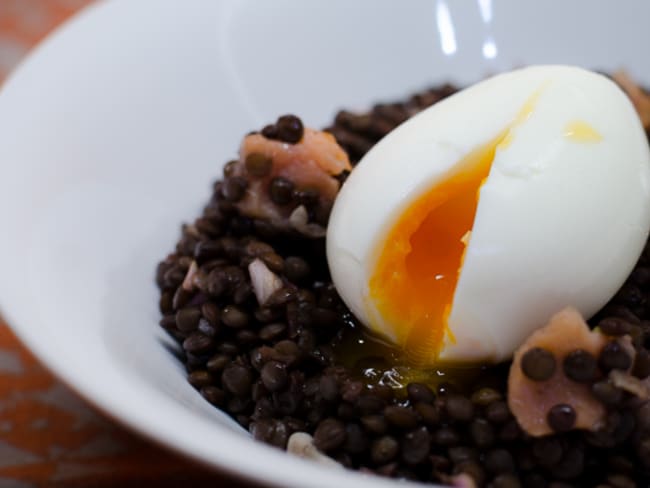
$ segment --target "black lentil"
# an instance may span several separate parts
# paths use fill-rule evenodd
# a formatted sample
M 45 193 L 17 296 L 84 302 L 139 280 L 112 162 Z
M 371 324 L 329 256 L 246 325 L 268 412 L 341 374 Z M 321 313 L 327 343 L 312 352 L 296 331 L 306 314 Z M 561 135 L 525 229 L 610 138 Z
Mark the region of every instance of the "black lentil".
M 201 307 L 201 314 L 212 326 L 216 327 L 219 323 L 219 318 L 220 314 L 219 309 L 215 304 L 210 302 L 205 302 Z
M 416 403 L 422 402 L 423 403 L 432 403 L 436 397 L 432 391 L 427 385 L 419 383 L 409 383 L 407 386 L 407 393 L 409 398 L 411 402 Z
M 269 361 L 261 368 L 261 378 L 264 385 L 269 391 L 277 391 L 282 389 L 286 386 L 288 379 L 286 368 L 286 365 L 277 361 Z
M 236 306 L 232 305 L 224 308 L 221 314 L 221 319 L 223 323 L 229 327 L 236 328 L 240 328 L 244 327 L 248 325 L 249 319 L 248 315 Z
M 515 475 L 511 474 L 501 474 L 495 478 L 488 486 L 491 488 L 521 488 L 522 485 L 519 479 Z M 529 484 L 524 486 L 530 486 Z
M 490 447 L 495 441 L 495 434 L 494 429 L 486 419 L 478 418 L 473 420 L 470 426 L 470 436 L 476 446 L 482 448 Z
M 343 445 L 346 439 L 346 432 L 344 424 L 338 420 L 333 418 L 329 418 L 320 422 L 314 433 L 314 442 L 317 448 L 325 452 L 333 450 Z
M 581 349 L 577 349 L 568 354 L 563 361 L 563 370 L 566 376 L 574 381 L 583 383 L 593 381 L 597 373 L 597 362 L 595 357 L 587 351 Z
M 214 347 L 215 344 L 213 338 L 202 333 L 198 332 L 194 332 L 188 337 L 184 340 L 183 345 L 184 350 L 189 353 L 196 354 L 202 354 L 211 351 Z
M 509 409 L 506 403 L 502 401 L 496 401 L 491 403 L 486 407 L 485 411 L 485 415 L 487 419 L 492 423 L 501 424 L 505 422 L 511 418 L 511 414 Z
M 368 448 L 368 439 L 362 427 L 356 423 L 348 423 L 346 426 L 346 442 L 342 449 L 351 454 L 360 454 L 365 452 Z
M 236 364 L 229 364 L 224 370 L 221 378 L 224 388 L 236 396 L 243 396 L 250 392 L 252 381 L 252 376 L 250 370 L 244 366 Z
M 190 373 L 188 377 L 189 383 L 196 388 L 201 389 L 199 388 L 207 387 L 211 385 L 213 381 L 213 379 L 209 372 L 204 370 L 197 370 Z
M 479 453 L 476 449 L 468 447 L 453 447 L 448 449 L 448 456 L 452 463 L 457 464 L 469 460 L 477 460 L 479 457 Z
M 264 134 L 267 138 L 272 132 L 274 137 L 284 142 L 294 144 L 299 142 L 303 135 L 303 125 L 301 120 L 294 115 L 286 115 L 279 117 L 275 125 L 275 131 L 268 131 Z
M 629 354 L 618 341 L 608 342 L 600 353 L 599 362 L 600 367 L 605 371 L 609 371 L 615 369 L 627 370 L 632 364 L 632 359 Z
M 390 424 L 403 429 L 410 429 L 415 427 L 418 422 L 417 414 L 411 408 L 400 406 L 387 406 L 384 410 L 383 414 Z
M 556 367 L 556 360 L 552 353 L 542 348 L 533 348 L 528 351 L 522 356 L 521 363 L 521 367 L 524 374 L 529 378 L 535 381 L 544 381 L 549 379 L 554 374 Z
M 222 189 L 223 196 L 227 201 L 236 202 L 241 200 L 245 193 L 247 186 L 246 180 L 240 177 L 233 177 L 225 179 Z
M 434 443 L 438 446 L 444 447 L 457 446 L 461 441 L 461 437 L 457 431 L 450 427 L 442 427 L 434 432 L 433 439 Z
M 632 372 L 635 376 L 639 378 L 644 379 L 650 375 L 650 351 L 644 349 L 640 349 L 636 351 L 636 355 L 634 359 L 634 366 Z
M 416 403 L 414 407 L 416 412 L 420 415 L 423 423 L 428 426 L 435 426 L 439 424 L 441 416 L 440 410 L 431 404 L 425 403 L 419 402 L 421 403 Z
M 399 451 L 399 444 L 396 439 L 390 436 L 384 436 L 374 441 L 371 447 L 371 452 L 370 454 L 373 462 L 380 465 L 389 462 L 395 458 Z
M 563 444 L 560 439 L 554 436 L 548 436 L 533 440 L 532 445 L 532 454 L 536 461 L 543 467 L 550 467 L 558 463 L 562 458 L 564 453 Z
M 425 427 L 421 427 L 405 434 L 402 440 L 401 445 L 402 458 L 408 465 L 415 465 L 421 463 L 427 459 L 430 451 L 430 440 L 428 431 Z
M 262 177 L 268 175 L 272 169 L 273 163 L 272 159 L 263 154 L 259 153 L 251 153 L 246 156 L 245 162 L 245 166 L 248 173 L 255 177 Z
M 486 453 L 484 462 L 486 469 L 494 473 L 507 473 L 515 471 L 515 462 L 510 452 L 504 449 L 492 449 Z
M 623 396 L 623 392 L 612 384 L 610 380 L 604 380 L 594 383 L 592 386 L 592 392 L 596 398 L 606 405 L 614 405 L 618 404 L 621 400 Z
M 223 370 L 232 360 L 230 356 L 223 354 L 216 354 L 209 359 L 206 364 L 207 370 L 212 373 L 217 373 Z
M 603 334 L 614 336 L 622 336 L 629 333 L 631 329 L 631 324 L 627 321 L 621 318 L 617 317 L 607 317 L 599 322 L 597 325 Z
M 293 198 L 294 184 L 288 179 L 281 177 L 276 177 L 271 180 L 270 185 L 270 195 L 273 202 L 279 205 L 285 205 L 291 202 Z
M 558 404 L 551 408 L 548 413 L 547 420 L 550 427 L 557 432 L 565 432 L 572 429 L 576 420 L 576 412 L 570 405 L 564 404 Z
M 585 384 L 608 409 L 605 424 L 599 431 L 565 431 L 572 416 L 563 410 L 553 422 L 557 433 L 540 439 L 529 438 L 521 430 L 507 406 L 505 377 L 507 367 L 486 368 L 477 384 L 451 379 L 442 385 L 409 382 L 400 392 L 382 383 L 382 373 L 391 369 L 390 353 L 363 368 L 358 360 L 351 366 L 341 360 L 338 347 L 342 337 L 359 327 L 336 293 L 326 268 L 324 239 L 297 236 L 267 220 L 240 215 L 237 204 L 255 179 L 263 177 L 270 199 L 288 213 L 299 204 L 307 208 L 310 220 L 326 225 L 330 209 L 313 188 L 301 187 L 282 177 L 270 178 L 274 163 L 259 153 L 244 160 L 245 174 L 236 171 L 237 162 L 228 163 L 202 216 L 184 227 L 176 248 L 156 269 L 156 282 L 160 288 L 161 325 L 181 346 L 189 381 L 208 402 L 225 410 L 257 439 L 284 449 L 291 432 L 304 430 L 314 435 L 318 446 L 344 465 L 383 475 L 432 482 L 448 480 L 453 473 L 466 473 L 484 487 L 648 486 L 650 463 L 650 406 L 617 388 L 606 377 L 615 368 L 645 379 L 650 372 L 650 308 L 646 302 L 650 287 L 650 250 L 646 250 L 626 284 L 590 324 L 624 343 L 629 335 L 635 353 L 613 340 L 596 360 L 577 353 L 544 360 L 544 353 L 521 362 L 526 375 L 541 382 L 553 375 L 558 361 L 567 377 Z M 340 113 L 330 131 L 349 154 L 353 165 L 383 135 L 418 111 L 454 92 L 447 86 L 419 94 L 402 103 L 380 104 L 366 114 Z M 247 267 L 254 258 L 260 258 L 285 284 L 269 304 L 260 308 L 253 294 Z M 288 143 L 298 142 L 305 132 L 298 118 L 286 117 L 262 129 L 262 136 Z M 193 262 L 197 268 L 189 287 L 181 287 Z
M 471 400 L 466 397 L 461 395 L 454 394 L 448 396 L 445 403 L 447 415 L 454 420 L 466 422 L 472 420 L 474 413 L 474 408 Z
M 203 397 L 209 402 L 214 405 L 220 407 L 224 405 L 226 398 L 226 394 L 222 390 L 217 387 L 210 385 L 201 388 L 200 392 Z
M 286 332 L 287 326 L 283 323 L 272 323 L 267 325 L 260 329 L 259 334 L 260 339 L 267 342 L 271 341 L 280 337 Z
M 485 387 L 478 390 L 473 393 L 471 397 L 471 401 L 475 404 L 481 406 L 487 406 L 502 399 L 502 394 L 498 391 L 492 388 Z

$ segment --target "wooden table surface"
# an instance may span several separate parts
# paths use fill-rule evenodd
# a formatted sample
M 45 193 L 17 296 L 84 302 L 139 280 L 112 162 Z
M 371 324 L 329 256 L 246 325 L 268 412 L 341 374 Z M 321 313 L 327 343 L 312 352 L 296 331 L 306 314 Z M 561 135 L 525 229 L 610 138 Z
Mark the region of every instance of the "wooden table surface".
M 250 485 L 238 483 L 229 477 L 196 465 L 127 431 L 98 413 L 50 374 L 20 343 L 5 324 L 0 319 L 0 488 L 9 487 L 21 488 L 47 486 L 66 487 L 160 486 L 224 487 L 243 488 Z M 53 28 L 79 9 L 89 4 L 93 0 L 0 0 L 0 83 L 29 49 Z

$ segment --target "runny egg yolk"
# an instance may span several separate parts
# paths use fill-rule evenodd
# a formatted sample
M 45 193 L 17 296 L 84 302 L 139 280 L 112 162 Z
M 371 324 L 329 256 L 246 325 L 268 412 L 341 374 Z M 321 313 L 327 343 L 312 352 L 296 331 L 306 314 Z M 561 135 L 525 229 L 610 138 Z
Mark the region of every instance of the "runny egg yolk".
M 412 202 L 399 217 L 375 252 L 376 259 L 369 282 L 369 296 L 383 320 L 392 326 L 397 344 L 403 348 L 406 358 L 416 365 L 433 364 L 440 352 L 446 334 L 453 343 L 454 337 L 447 323 L 466 248 L 469 241 L 479 199 L 480 188 L 488 176 L 497 148 L 508 146 L 512 139 L 512 128 L 529 118 L 539 94 L 539 90 L 526 103 L 512 124 L 490 142 L 472 151 L 455 165 L 445 178 Z
M 481 187 L 487 178 L 497 149 L 508 147 L 512 142 L 514 128 L 527 120 L 533 112 L 538 99 L 549 83 L 544 83 L 528 98 L 511 124 L 487 144 L 478 147 L 455 164 L 444 178 L 410 204 L 400 216 L 375 251 L 375 262 L 368 285 L 370 298 L 384 321 L 392 325 L 397 343 L 403 348 L 406 359 L 416 366 L 425 366 L 434 363 L 441 350 L 446 334 L 453 343 L 454 337 L 447 324 L 467 245 L 470 238 Z
M 400 216 L 389 232 L 381 248 L 369 285 L 370 296 L 379 312 L 386 321 L 394 325 L 397 343 L 402 346 L 408 358 L 415 363 L 425 363 L 434 359 L 440 351 L 445 335 L 450 333 L 447 322 L 465 250 L 473 224 L 481 185 L 488 175 L 497 146 L 505 138 L 503 134 L 495 140 L 471 153 L 455 166 L 453 173 L 415 200 Z

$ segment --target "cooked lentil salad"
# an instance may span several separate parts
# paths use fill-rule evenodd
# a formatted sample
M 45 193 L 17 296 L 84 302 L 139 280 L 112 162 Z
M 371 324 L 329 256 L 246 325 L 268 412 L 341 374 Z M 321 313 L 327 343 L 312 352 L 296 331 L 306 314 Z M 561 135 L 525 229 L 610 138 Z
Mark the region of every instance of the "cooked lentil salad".
M 596 432 L 573 430 L 576 413 L 571 405 L 557 404 L 547 412 L 552 435 L 532 437 L 521 428 L 508 405 L 508 364 L 439 373 L 434 380 L 420 372 L 396 368 L 400 353 L 363 331 L 338 296 L 329 276 L 325 255 L 324 232 L 332 202 L 311 188 L 305 188 L 284 177 L 272 177 L 274 161 L 252 152 L 245 160 L 228 163 L 200 217 L 184 227 L 175 250 L 158 265 L 156 280 L 160 290 L 161 325 L 180 345 L 189 381 L 207 401 L 228 413 L 257 440 L 285 449 L 293 432 L 311 433 L 315 447 L 345 467 L 396 478 L 471 486 L 510 487 L 547 487 L 594 486 L 622 488 L 650 485 L 650 403 L 606 375 L 612 370 L 629 371 L 629 378 L 644 379 L 650 375 L 650 253 L 648 246 L 622 289 L 589 323 L 611 338 L 597 356 L 579 348 L 560 359 L 544 348 L 532 348 L 521 357 L 521 370 L 529 381 L 545 381 L 560 369 L 570 380 L 587 386 L 606 411 L 605 425 Z M 403 102 L 379 104 L 366 113 L 339 112 L 328 129 L 354 165 L 383 136 L 417 112 L 456 92 L 454 85 L 444 85 L 416 94 Z M 265 178 L 268 201 L 289 211 L 280 220 L 253 218 L 240 210 L 246 192 L 255 179 Z M 287 115 L 257 133 L 264 138 L 293 145 L 302 139 L 306 130 L 298 117 Z M 261 302 L 259 286 L 250 276 L 253 261 L 276 278 Z M 297 207 L 306 210 L 298 227 L 294 221 Z M 341 185 L 349 171 L 345 170 L 333 176 Z M 623 337 L 629 338 L 630 349 L 620 345 Z

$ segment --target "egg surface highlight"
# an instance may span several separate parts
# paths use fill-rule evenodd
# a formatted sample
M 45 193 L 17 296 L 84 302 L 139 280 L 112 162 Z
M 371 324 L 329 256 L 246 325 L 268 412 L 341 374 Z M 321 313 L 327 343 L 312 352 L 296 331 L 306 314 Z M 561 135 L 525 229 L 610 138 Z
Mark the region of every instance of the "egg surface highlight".
M 507 359 L 529 334 L 565 306 L 572 305 L 588 318 L 606 303 L 623 283 L 643 249 L 650 225 L 650 150 L 636 111 L 624 93 L 609 78 L 578 68 L 566 66 L 535 66 L 493 77 L 447 98 L 402 124 L 371 149 L 350 175 L 337 197 L 328 225 L 327 257 L 334 284 L 353 313 L 371 330 L 401 346 L 409 359 L 418 364 L 494 362 Z

